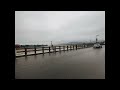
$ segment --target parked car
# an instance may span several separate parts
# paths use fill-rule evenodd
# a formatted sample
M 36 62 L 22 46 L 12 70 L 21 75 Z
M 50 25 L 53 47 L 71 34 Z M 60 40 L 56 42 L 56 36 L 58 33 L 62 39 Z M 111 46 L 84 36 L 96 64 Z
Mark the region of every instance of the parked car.
M 93 48 L 102 48 L 102 45 L 98 44 L 100 43 L 95 43 L 97 44 L 94 44 Z

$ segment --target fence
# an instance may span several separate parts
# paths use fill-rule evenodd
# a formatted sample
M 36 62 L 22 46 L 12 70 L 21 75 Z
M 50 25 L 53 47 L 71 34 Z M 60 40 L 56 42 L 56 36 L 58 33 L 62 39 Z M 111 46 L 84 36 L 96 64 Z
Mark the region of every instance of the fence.
M 46 53 L 54 53 L 64 51 L 75 50 L 79 49 L 86 48 L 93 46 L 94 45 L 75 45 L 61 46 L 47 47 L 43 47 L 39 48 L 41 47 L 36 47 L 36 45 L 33 46 L 35 47 L 31 49 L 26 47 L 22 50 L 18 50 L 14 49 L 16 50 L 15 53 L 15 57 L 25 56 L 32 55 L 43 54 L 44 55 Z M 39 51 L 39 52 L 38 53 L 38 51 Z

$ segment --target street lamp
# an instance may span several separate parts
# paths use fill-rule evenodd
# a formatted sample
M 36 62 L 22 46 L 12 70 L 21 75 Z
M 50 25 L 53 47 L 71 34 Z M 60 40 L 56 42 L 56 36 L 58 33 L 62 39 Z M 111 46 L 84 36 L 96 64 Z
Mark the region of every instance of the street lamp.
M 97 36 L 98 36 L 100 35 L 96 35 L 96 44 L 97 42 Z

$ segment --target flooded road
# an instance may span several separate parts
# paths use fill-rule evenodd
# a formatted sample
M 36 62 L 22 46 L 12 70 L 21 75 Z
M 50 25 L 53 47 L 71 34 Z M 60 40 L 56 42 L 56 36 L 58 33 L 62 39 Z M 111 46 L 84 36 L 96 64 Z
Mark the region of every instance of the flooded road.
M 42 55 L 36 55 L 31 56 L 23 57 L 16 58 L 15 63 L 15 78 L 18 79 L 105 79 L 105 46 L 102 46 L 104 47 L 99 49 L 89 48 L 82 49 L 67 51 L 64 52 L 64 51 L 53 53 L 49 53 Z

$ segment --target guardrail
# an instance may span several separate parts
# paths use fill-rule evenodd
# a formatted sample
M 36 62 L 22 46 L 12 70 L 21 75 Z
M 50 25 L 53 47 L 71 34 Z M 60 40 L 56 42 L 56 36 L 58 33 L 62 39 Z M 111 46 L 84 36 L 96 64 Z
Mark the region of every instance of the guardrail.
M 75 50 L 79 49 L 86 48 L 93 46 L 94 45 L 74 45 L 60 46 L 46 47 L 36 47 L 36 45 L 34 45 L 34 48 L 30 49 L 32 48 L 28 48 L 26 47 L 21 51 L 16 50 L 15 53 L 15 57 L 18 57 L 32 55 L 43 54 L 44 56 L 45 53 L 54 53 L 64 51 Z M 29 54 L 30 51 L 31 52 L 33 53 L 31 54 Z M 37 51 L 42 51 L 38 53 L 37 52 Z M 47 52 L 46 51 L 47 49 Z M 33 51 L 34 52 L 32 52 L 32 51 Z M 18 56 L 18 54 L 19 54 L 19 55 Z

